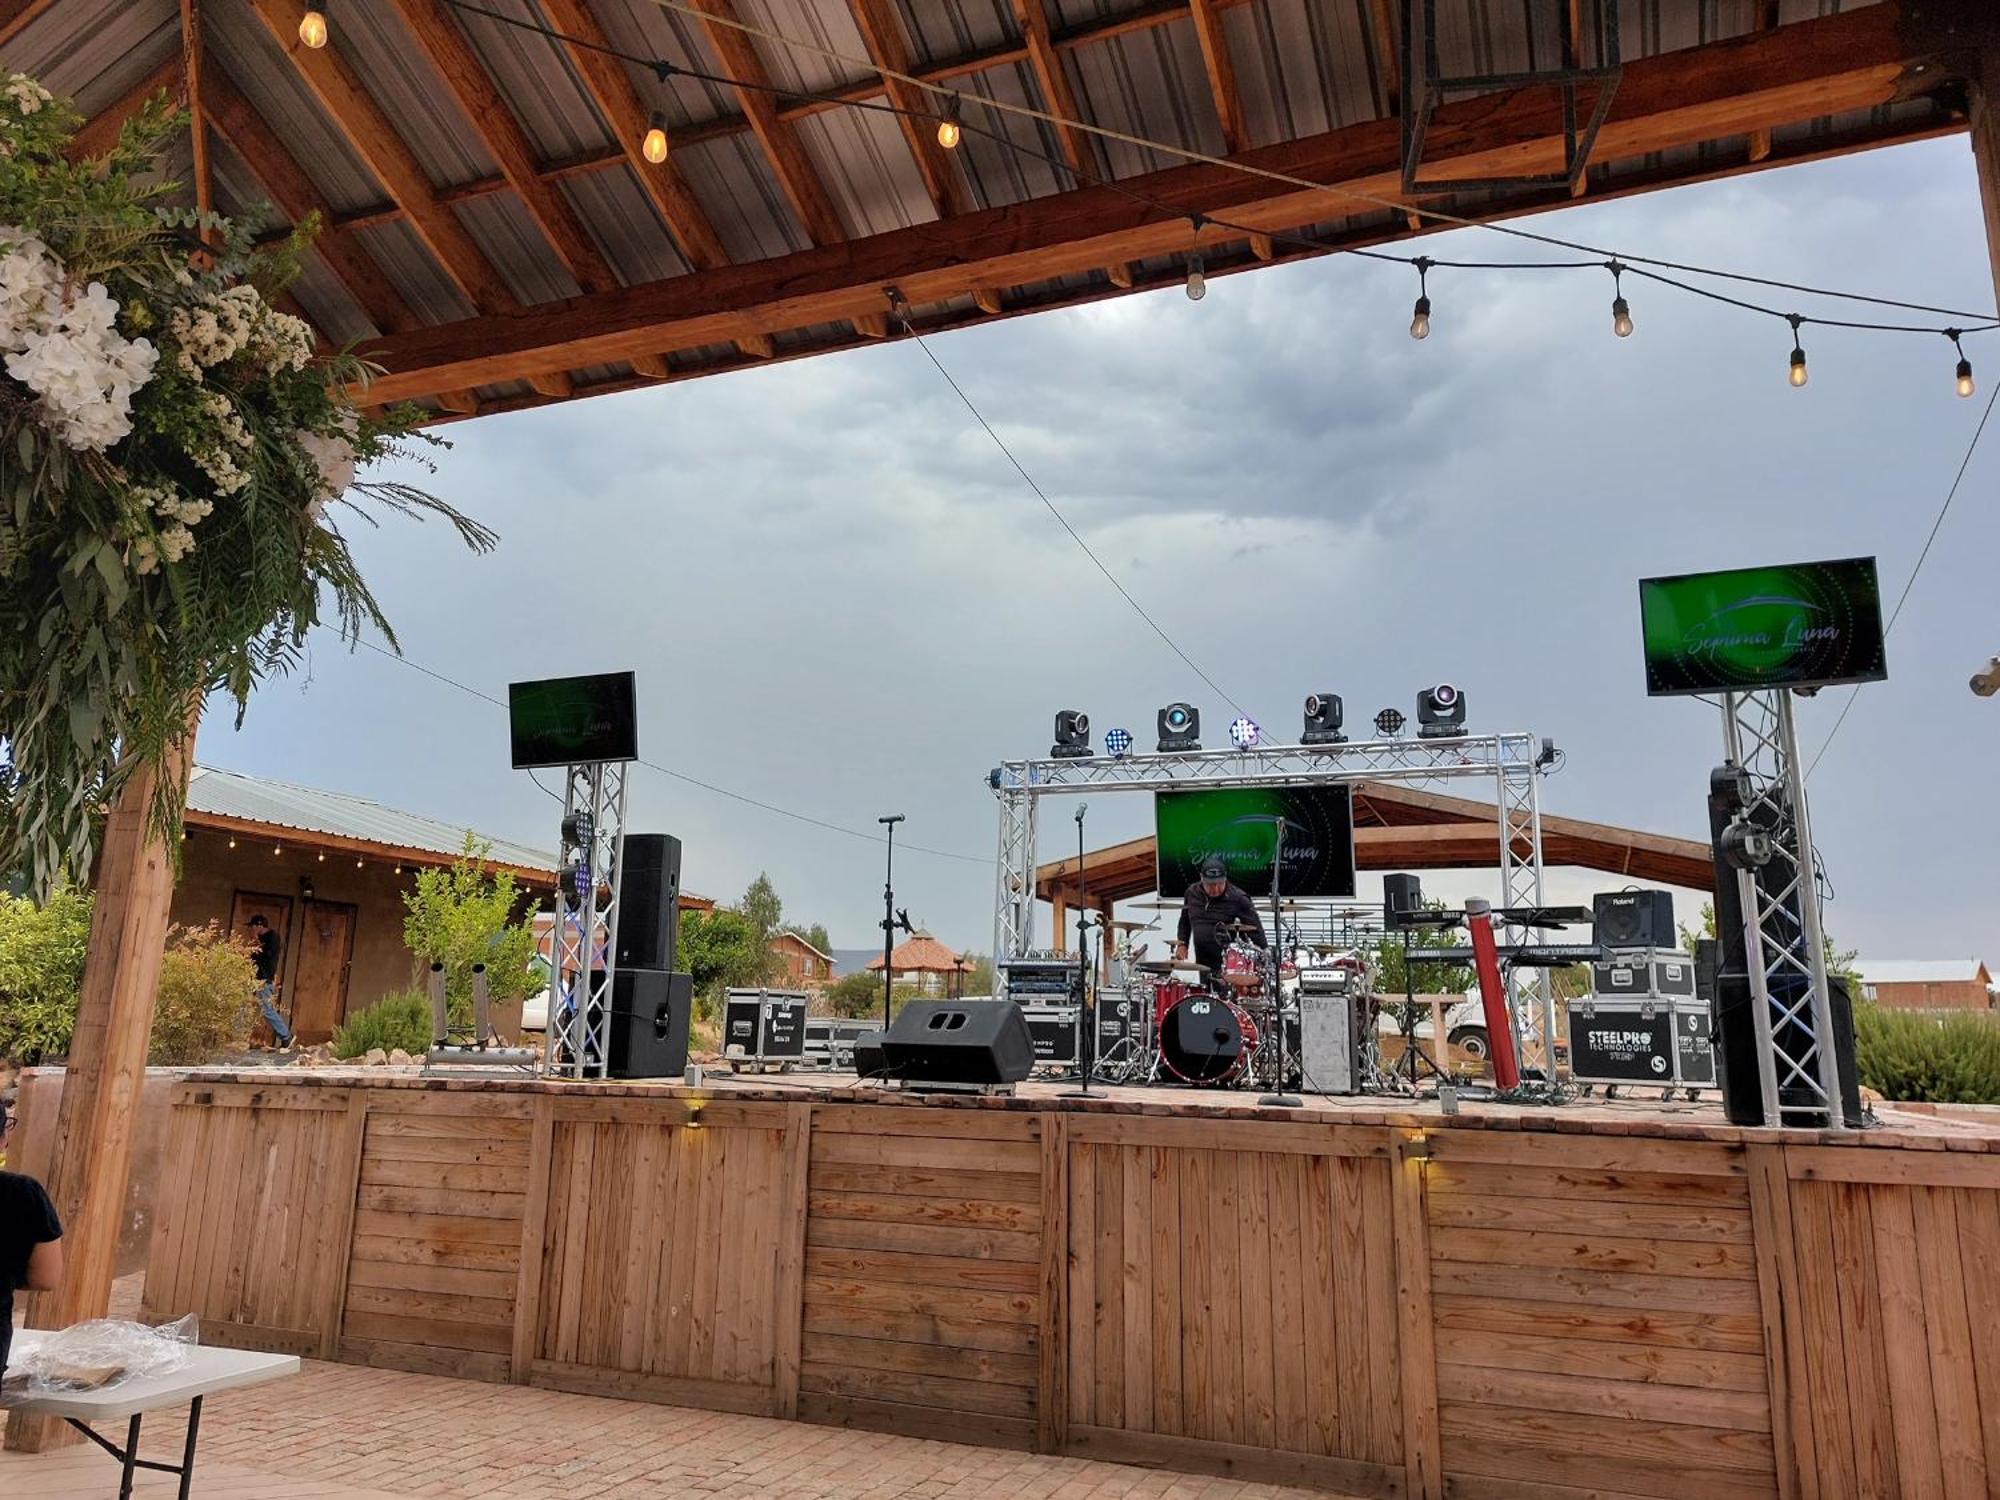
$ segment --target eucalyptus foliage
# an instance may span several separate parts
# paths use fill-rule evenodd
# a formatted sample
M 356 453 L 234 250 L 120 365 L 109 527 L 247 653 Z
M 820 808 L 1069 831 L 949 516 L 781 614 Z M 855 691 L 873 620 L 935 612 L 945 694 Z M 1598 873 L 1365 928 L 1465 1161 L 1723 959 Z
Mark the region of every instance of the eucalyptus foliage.
M 356 468 L 412 452 L 421 410 L 362 411 L 353 401 L 375 371 L 350 353 L 316 350 L 309 327 L 276 307 L 318 225 L 308 222 L 281 245 L 259 250 L 250 225 L 177 207 L 178 186 L 160 179 L 161 149 L 187 122 L 162 95 L 137 112 L 105 155 L 74 162 L 65 153 L 80 117 L 27 78 L 0 81 L 0 567 L 0 868 L 25 872 L 37 893 L 89 876 L 95 820 L 139 768 L 162 767 L 207 693 L 227 691 L 241 716 L 258 682 L 297 663 L 310 630 L 324 622 L 352 642 L 365 625 L 395 637 L 358 570 L 339 521 L 441 514 L 475 551 L 491 548 L 493 534 L 422 490 L 401 483 L 355 480 Z M 160 775 L 151 815 L 170 844 L 177 836 L 185 791 L 176 775 Z

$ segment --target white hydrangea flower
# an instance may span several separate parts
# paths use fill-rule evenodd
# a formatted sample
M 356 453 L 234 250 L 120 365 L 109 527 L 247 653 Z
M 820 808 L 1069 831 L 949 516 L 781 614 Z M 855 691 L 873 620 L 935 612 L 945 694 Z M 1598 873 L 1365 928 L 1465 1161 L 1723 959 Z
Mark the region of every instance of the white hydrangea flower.
M 53 94 L 25 74 L 12 74 L 2 91 L 14 102 L 21 115 L 35 114 L 44 105 L 53 101 Z
M 39 242 L 19 231 L 0 228 L 0 322 L 8 372 L 40 396 L 47 425 L 58 439 L 73 449 L 102 451 L 126 436 L 131 428 L 131 398 L 151 377 L 158 353 L 147 339 L 126 340 L 115 329 L 118 305 L 98 281 L 64 297 L 60 267 Z
M 293 435 L 315 467 L 319 481 L 310 506 L 312 518 L 316 523 L 323 513 L 327 502 L 340 496 L 353 482 L 357 466 L 357 454 L 352 440 L 358 431 L 358 420 L 352 411 L 341 414 L 337 433 L 324 435 L 301 429 Z
M 14 352 L 24 347 L 27 335 L 41 326 L 50 303 L 59 296 L 62 280 L 61 268 L 36 236 L 24 229 L 0 225 L 0 348 Z

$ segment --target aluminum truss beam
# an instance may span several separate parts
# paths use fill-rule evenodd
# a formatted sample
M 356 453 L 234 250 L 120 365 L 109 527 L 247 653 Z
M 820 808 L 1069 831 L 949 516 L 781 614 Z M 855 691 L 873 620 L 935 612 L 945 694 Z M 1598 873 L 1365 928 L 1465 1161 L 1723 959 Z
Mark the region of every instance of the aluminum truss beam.
M 1792 697 L 1787 689 L 1723 695 L 1723 728 L 1726 759 L 1748 773 L 1752 788 L 1742 816 L 1769 833 L 1773 849 L 1769 863 L 1759 871 L 1737 870 L 1765 1123 L 1848 1126 L 1839 1085 L 1820 909 L 1819 879 L 1810 828 Z
M 1499 860 L 1504 905 L 1520 907 L 1543 904 L 1543 866 L 1539 800 L 1539 738 L 1524 731 L 1452 738 L 1375 740 L 1311 746 L 1261 746 L 1251 749 L 1008 761 L 988 774 L 999 805 L 994 942 L 995 961 L 1027 955 L 1035 946 L 1036 808 L 1044 797 L 1093 792 L 1351 783 L 1370 780 L 1408 783 L 1467 778 L 1493 782 L 1499 811 Z M 1524 1072 L 1538 1069 L 1553 1082 L 1554 1005 L 1547 974 L 1538 970 L 1512 974 L 1509 998 Z M 1525 929 L 1509 928 L 1507 941 L 1532 941 Z
M 572 829 L 579 814 L 587 817 L 591 836 L 578 842 L 563 841 L 563 869 L 558 872 L 556 917 L 544 1070 L 548 1075 L 578 1079 L 601 1079 L 606 1076 L 608 1031 L 617 941 L 628 766 L 624 763 L 592 763 L 569 766 L 565 779 L 563 828 Z

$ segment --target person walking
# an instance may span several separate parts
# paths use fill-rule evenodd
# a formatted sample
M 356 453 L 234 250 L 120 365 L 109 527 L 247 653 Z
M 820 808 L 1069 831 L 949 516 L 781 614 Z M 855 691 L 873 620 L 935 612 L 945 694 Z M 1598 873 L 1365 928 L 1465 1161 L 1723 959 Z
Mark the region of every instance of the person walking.
M 294 1039 L 292 1029 L 278 1009 L 274 999 L 282 952 L 282 940 L 270 927 L 266 918 L 260 913 L 249 918 L 255 973 L 259 988 L 255 994 L 263 1016 L 269 1025 L 279 1048 L 290 1048 Z

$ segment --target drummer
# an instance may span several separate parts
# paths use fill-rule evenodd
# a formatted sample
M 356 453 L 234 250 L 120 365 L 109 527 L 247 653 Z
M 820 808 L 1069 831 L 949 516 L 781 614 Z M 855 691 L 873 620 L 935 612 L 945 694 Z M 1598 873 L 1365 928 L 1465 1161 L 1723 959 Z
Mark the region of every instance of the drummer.
M 1178 927 L 1176 960 L 1186 961 L 1191 940 L 1196 961 L 1212 971 L 1221 969 L 1223 952 L 1233 928 L 1242 927 L 1245 935 L 1260 949 L 1267 947 L 1267 938 L 1250 896 L 1227 879 L 1226 866 L 1220 857 L 1211 855 L 1202 863 L 1199 880 L 1187 888 Z

